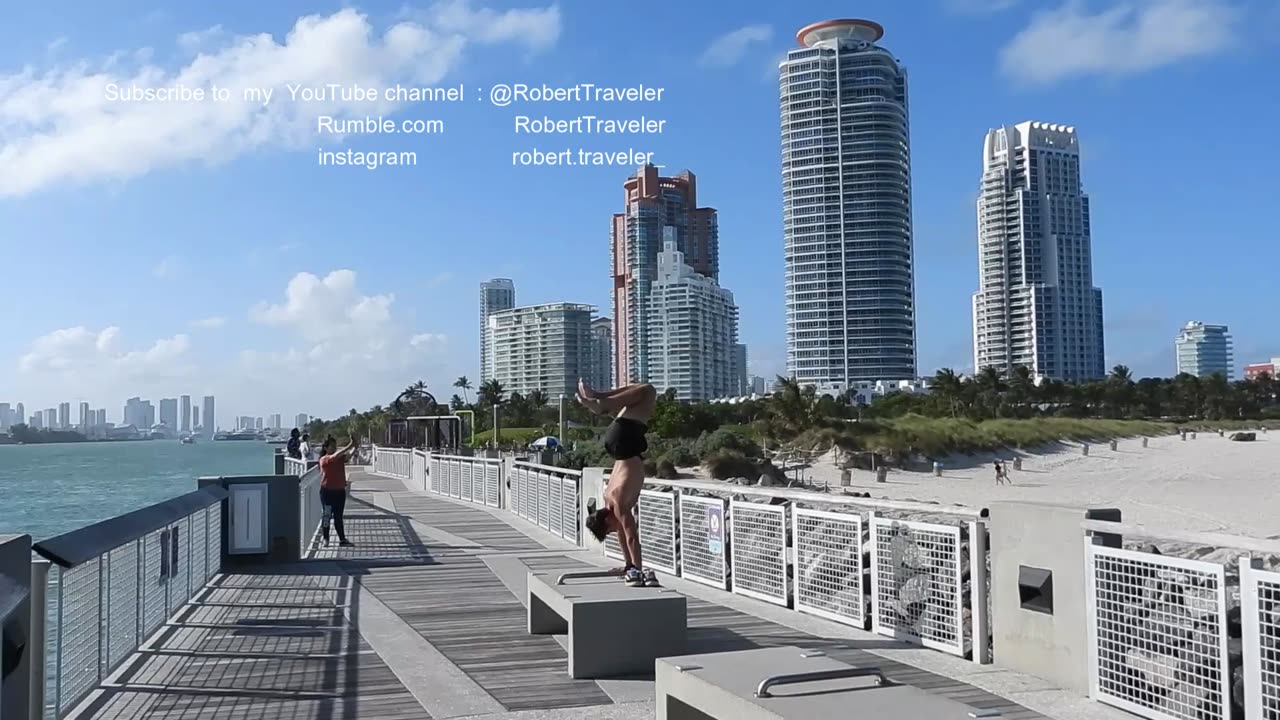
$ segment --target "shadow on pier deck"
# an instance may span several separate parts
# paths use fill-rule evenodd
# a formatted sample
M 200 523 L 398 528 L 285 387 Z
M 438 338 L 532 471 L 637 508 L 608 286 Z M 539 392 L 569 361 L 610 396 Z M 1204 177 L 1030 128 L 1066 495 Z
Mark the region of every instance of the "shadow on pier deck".
M 218 718 L 222 720 L 388 720 L 453 717 L 653 718 L 652 678 L 593 681 L 573 680 L 566 674 L 566 654 L 556 638 L 526 633 L 524 602 L 526 571 L 593 567 L 583 551 L 484 509 L 410 491 L 399 481 L 356 473 L 346 522 L 353 548 L 322 548 L 303 563 L 219 575 L 85 701 L 73 718 Z M 979 708 L 999 709 L 1006 720 L 1026 720 L 1045 717 L 976 687 L 866 652 L 902 646 L 887 639 L 859 641 L 809 634 L 724 605 L 689 596 L 690 654 L 779 645 L 819 648 L 846 663 L 879 665 L 891 679 L 917 686 Z

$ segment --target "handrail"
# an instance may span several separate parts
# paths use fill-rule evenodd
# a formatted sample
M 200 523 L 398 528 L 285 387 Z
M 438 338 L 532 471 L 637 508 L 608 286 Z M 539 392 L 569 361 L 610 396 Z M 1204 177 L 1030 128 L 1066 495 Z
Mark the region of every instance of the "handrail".
M 492 464 L 502 463 L 501 458 L 491 458 L 475 456 L 452 455 L 436 453 L 428 453 L 428 457 L 435 459 L 447 459 L 480 462 L 484 462 Z
M 611 571 L 579 571 L 577 572 L 568 572 L 560 575 L 556 582 L 557 586 L 565 584 L 565 580 L 576 579 L 586 579 L 597 578 L 616 577 L 618 573 Z
M 515 460 L 513 462 L 514 466 L 535 470 L 554 472 L 569 476 L 582 477 L 582 471 L 566 468 L 525 461 Z
M 1243 550 L 1253 553 L 1266 554 L 1280 554 L 1280 540 L 1248 537 L 1221 533 L 1154 528 L 1138 524 L 1097 520 L 1083 520 L 1080 525 L 1082 529 L 1090 532 L 1116 534 L 1123 536 L 1133 536 L 1155 540 L 1165 540 L 1189 543 L 1204 546 L 1213 546 Z
M 207 487 L 122 515 L 118 516 L 41 541 L 32 546 L 34 551 L 63 568 L 70 569 L 92 560 L 126 543 L 134 541 L 198 511 L 222 501 L 228 496 L 227 489 L 216 486 Z
M 817 495 L 785 488 L 768 488 L 727 485 L 718 481 L 670 480 L 646 478 L 645 485 L 698 491 L 708 493 L 721 493 L 773 499 L 780 498 L 794 502 L 839 505 L 862 508 L 905 511 L 939 515 L 950 515 L 982 520 L 990 515 L 988 509 L 941 505 L 915 501 L 862 498 L 844 495 Z
M 769 676 L 760 682 L 755 693 L 756 697 L 763 698 L 773 697 L 770 692 L 770 688 L 783 685 L 830 680 L 846 679 L 860 677 L 875 677 L 877 686 L 887 685 L 888 681 L 879 667 L 848 667 L 835 669 Z

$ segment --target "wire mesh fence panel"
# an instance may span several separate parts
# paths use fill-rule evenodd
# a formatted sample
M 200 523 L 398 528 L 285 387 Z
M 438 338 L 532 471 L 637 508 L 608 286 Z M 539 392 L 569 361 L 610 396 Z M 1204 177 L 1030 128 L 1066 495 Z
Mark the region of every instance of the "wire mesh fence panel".
M 734 593 L 784 606 L 788 606 L 790 585 L 787 581 L 787 528 L 785 507 L 733 500 L 729 509 L 729 536 L 731 540 L 731 571 L 732 589 Z
M 540 471 L 536 473 L 537 519 L 537 524 L 544 529 L 549 529 L 550 525 L 549 519 L 550 511 L 549 503 L 550 489 L 550 476 L 546 473 Z
M 864 629 L 868 618 L 863 563 L 863 523 L 860 515 L 793 507 L 794 583 L 795 608 L 799 611 Z
M 724 521 L 726 513 L 726 505 L 724 499 L 699 497 L 681 494 L 679 498 L 680 574 L 686 579 L 722 589 L 728 589 L 726 546 L 731 539 L 726 536 Z
M 645 567 L 675 575 L 678 569 L 676 521 L 676 505 L 677 497 L 675 493 L 642 490 L 638 505 L 638 522 L 642 547 L 642 556 Z
M 223 511 L 224 504 L 220 502 L 208 508 L 208 528 L 209 532 L 206 538 L 207 578 L 211 578 L 221 571 Z
M 872 564 L 872 627 L 877 633 L 963 657 L 965 652 L 962 572 L 964 567 L 960 527 L 912 521 L 891 520 L 872 516 L 871 522 Z
M 108 603 L 104 618 L 105 626 L 104 634 L 103 671 L 104 676 L 136 648 L 138 640 L 138 571 L 140 560 L 140 541 L 134 540 L 109 552 L 107 565 L 108 571 L 106 584 Z
M 580 478 L 573 476 L 566 476 L 559 478 L 561 487 L 560 500 L 562 523 L 562 537 L 576 545 L 581 545 L 581 531 L 584 520 L 580 512 Z
M 1251 720 L 1280 720 L 1280 573 L 1261 570 L 1251 567 L 1247 558 L 1241 562 L 1241 604 L 1243 631 L 1243 680 L 1245 717 Z
M 100 600 L 102 559 L 96 558 L 70 569 L 59 569 L 59 609 L 58 664 L 56 690 L 56 705 L 60 713 L 66 711 L 97 685 L 100 679 L 101 604 Z
M 1222 565 L 1087 544 L 1086 610 L 1088 618 L 1091 683 L 1095 699 L 1148 718 L 1187 720 L 1231 717 L 1226 617 L 1225 569 Z
M 143 575 L 140 585 L 143 599 L 143 637 L 149 636 L 163 623 L 167 616 L 167 603 L 166 590 L 162 573 L 162 563 L 161 534 L 159 530 L 148 534 L 144 539 L 144 552 Z

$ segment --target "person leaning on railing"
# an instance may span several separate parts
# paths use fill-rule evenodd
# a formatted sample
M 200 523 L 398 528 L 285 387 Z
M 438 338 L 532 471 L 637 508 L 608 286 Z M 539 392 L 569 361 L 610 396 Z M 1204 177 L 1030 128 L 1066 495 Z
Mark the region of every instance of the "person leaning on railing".
M 340 547 L 354 545 L 346 538 L 343 517 L 349 486 L 346 471 L 346 463 L 357 444 L 357 439 L 353 436 L 347 446 L 341 450 L 337 450 L 336 441 L 331 435 L 325 441 L 322 448 L 322 456 L 319 462 L 321 470 L 320 498 L 322 503 L 328 510 L 322 522 L 321 532 L 324 543 L 329 544 L 330 518 L 337 533 Z

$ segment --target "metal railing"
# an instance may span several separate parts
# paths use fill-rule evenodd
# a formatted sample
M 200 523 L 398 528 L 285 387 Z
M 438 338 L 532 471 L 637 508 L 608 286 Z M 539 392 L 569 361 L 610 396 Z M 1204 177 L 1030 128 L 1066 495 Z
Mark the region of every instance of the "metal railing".
M 503 462 L 498 459 L 469 456 L 458 456 L 431 454 L 426 458 L 427 490 L 450 497 L 498 508 L 501 503 L 501 492 L 503 481 Z
M 301 476 L 305 474 L 309 468 L 315 465 L 315 462 L 308 463 L 306 460 L 286 456 L 284 459 L 284 473 L 287 475 Z
M 312 463 L 311 467 L 299 476 L 299 539 L 302 557 L 307 557 L 309 553 L 317 547 L 316 538 L 319 534 L 324 511 L 323 504 L 320 497 L 320 487 L 322 479 L 321 469 L 318 464 Z
M 411 455 L 411 465 L 409 483 L 416 490 L 429 491 L 429 465 L 430 455 L 426 452 L 422 450 L 414 449 Z
M 581 529 L 582 525 L 581 471 L 520 461 L 515 461 L 510 476 L 511 509 L 519 516 L 544 529 L 577 545 L 582 545 Z
M 1247 720 L 1275 720 L 1280 717 L 1280 572 L 1261 569 L 1262 558 L 1280 555 L 1280 541 L 1170 529 L 1155 529 L 1125 523 L 1087 520 L 1080 523 L 1085 533 L 1123 538 L 1125 545 L 1136 545 L 1135 538 L 1143 538 L 1142 549 L 1110 547 L 1091 542 L 1086 544 L 1086 602 L 1090 696 L 1098 700 L 1153 720 L 1243 717 Z M 1228 549 L 1261 557 L 1242 556 L 1235 562 L 1226 563 L 1161 554 L 1159 546 L 1172 541 L 1175 552 L 1181 547 Z
M 45 709 L 46 717 L 61 717 L 78 704 L 221 569 L 223 500 L 227 493 L 223 488 L 210 487 L 34 544 L 33 549 L 43 560 L 32 561 L 34 628 L 29 646 L 47 651 L 43 662 L 33 662 L 32 707 Z
M 407 448 L 387 448 L 373 445 L 372 469 L 374 473 L 406 480 L 411 478 L 411 450 Z

